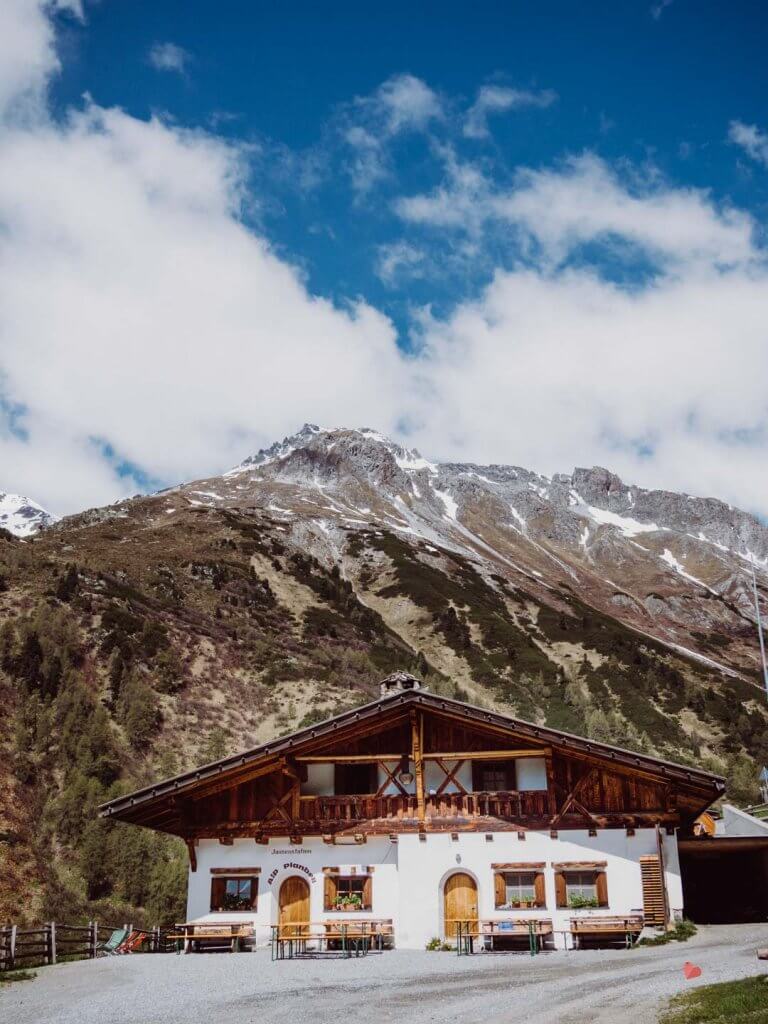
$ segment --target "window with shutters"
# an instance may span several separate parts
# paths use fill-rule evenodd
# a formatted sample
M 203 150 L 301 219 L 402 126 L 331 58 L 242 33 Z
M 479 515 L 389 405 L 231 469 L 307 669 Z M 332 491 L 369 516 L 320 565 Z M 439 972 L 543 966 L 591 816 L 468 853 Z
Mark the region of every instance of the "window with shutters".
M 251 911 L 257 908 L 258 877 L 235 877 L 217 876 L 212 879 L 211 888 L 211 901 L 210 910 L 214 912 Z
M 340 875 L 326 874 L 325 879 L 325 910 L 349 912 L 368 911 L 372 910 L 372 879 L 370 875 Z
M 495 903 L 496 909 L 513 909 L 542 907 L 546 905 L 543 873 L 532 870 L 497 872 L 495 876 Z
M 607 879 L 605 871 L 592 869 L 568 870 L 556 874 L 556 883 L 557 903 L 558 907 L 567 907 L 571 909 L 588 909 L 608 906 Z

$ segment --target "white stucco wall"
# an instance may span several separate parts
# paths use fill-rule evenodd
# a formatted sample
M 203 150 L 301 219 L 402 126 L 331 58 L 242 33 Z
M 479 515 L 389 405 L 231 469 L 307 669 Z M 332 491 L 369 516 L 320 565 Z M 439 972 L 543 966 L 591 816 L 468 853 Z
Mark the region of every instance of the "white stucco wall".
M 581 915 L 620 915 L 643 912 L 642 889 L 639 856 L 657 853 L 655 829 L 638 829 L 631 838 L 622 830 L 602 830 L 592 838 L 586 830 L 561 831 L 555 840 L 547 833 L 527 832 L 525 841 L 518 840 L 516 832 L 494 833 L 490 843 L 483 833 L 459 833 L 455 842 L 449 834 L 429 833 L 424 843 L 414 834 L 400 834 L 396 845 L 386 837 L 373 837 L 361 845 L 329 845 L 318 838 L 306 839 L 301 846 L 290 845 L 287 839 L 272 840 L 267 847 L 246 839 L 235 840 L 231 846 L 223 846 L 216 840 L 201 840 L 197 847 L 197 871 L 189 874 L 187 919 L 240 919 L 254 923 L 259 944 L 267 942 L 278 915 L 278 893 L 283 879 L 295 873 L 310 884 L 311 919 L 318 922 L 348 913 L 334 914 L 323 909 L 323 866 L 338 866 L 344 871 L 354 865 L 359 873 L 373 865 L 373 906 L 370 916 L 393 919 L 397 945 L 401 948 L 422 948 L 431 937 L 443 935 L 443 885 L 452 872 L 465 871 L 477 880 L 479 918 L 542 916 L 552 919 L 556 931 L 567 930 L 574 910 L 557 910 L 555 904 L 553 862 L 606 860 L 609 907 L 577 912 Z M 505 862 L 545 862 L 546 909 L 503 911 L 495 910 L 492 864 Z M 211 869 L 260 867 L 258 903 L 256 914 L 210 914 Z M 664 835 L 663 841 L 667 887 L 672 914 L 682 915 L 683 900 L 676 837 Z
M 724 804 L 722 811 L 722 819 L 716 823 L 716 835 L 731 837 L 746 837 L 750 836 L 763 837 L 768 836 L 768 821 L 756 817 L 732 805 Z
M 542 758 L 521 758 L 516 760 L 516 789 L 520 791 L 547 790 L 546 760 Z

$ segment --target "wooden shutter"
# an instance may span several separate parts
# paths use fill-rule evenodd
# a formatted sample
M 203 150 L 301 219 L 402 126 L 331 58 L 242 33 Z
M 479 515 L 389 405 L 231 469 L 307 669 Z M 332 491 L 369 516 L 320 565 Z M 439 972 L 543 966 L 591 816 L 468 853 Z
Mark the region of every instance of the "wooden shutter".
M 369 874 L 365 879 L 363 888 L 362 903 L 362 910 L 372 910 L 372 879 Z
M 324 909 L 327 911 L 335 909 L 337 893 L 337 880 L 335 876 L 331 874 L 325 874 L 324 879 Z
M 502 906 L 506 903 L 506 894 L 505 879 L 503 874 L 497 871 L 494 876 L 495 905 L 496 909 Z
M 598 871 L 596 877 L 596 890 L 599 907 L 609 907 L 607 881 L 607 875 L 605 871 Z
M 665 917 L 666 913 L 661 866 L 659 857 L 655 855 L 640 856 L 640 862 L 642 882 L 644 923 L 648 925 L 662 926 L 666 924 Z
M 564 872 L 555 872 L 555 881 L 556 903 L 556 908 L 565 908 L 568 906 L 566 882 Z
M 545 879 L 543 872 L 536 872 L 534 880 L 534 887 L 536 903 L 536 906 L 542 908 L 546 906 Z
M 226 878 L 220 877 L 214 877 L 211 881 L 211 893 L 210 910 L 214 911 L 222 909 L 226 890 Z

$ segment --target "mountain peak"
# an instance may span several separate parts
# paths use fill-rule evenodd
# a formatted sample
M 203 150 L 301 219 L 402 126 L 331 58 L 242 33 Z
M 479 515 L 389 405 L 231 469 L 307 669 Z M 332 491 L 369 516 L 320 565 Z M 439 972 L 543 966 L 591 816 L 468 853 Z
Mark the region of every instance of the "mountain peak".
M 57 518 L 30 499 L 24 496 L 7 492 L 0 492 L 0 527 L 19 537 L 28 537 L 49 526 L 56 522 Z

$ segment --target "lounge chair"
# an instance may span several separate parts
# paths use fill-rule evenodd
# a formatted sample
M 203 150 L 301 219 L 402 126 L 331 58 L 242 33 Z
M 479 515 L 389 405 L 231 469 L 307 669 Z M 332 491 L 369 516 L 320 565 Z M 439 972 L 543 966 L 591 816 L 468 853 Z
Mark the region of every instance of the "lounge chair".
M 128 929 L 124 928 L 114 929 L 109 938 L 104 942 L 98 943 L 95 949 L 95 956 L 101 956 L 118 955 L 118 949 L 125 940 L 128 935 Z
M 143 931 L 134 931 L 129 933 L 122 943 L 118 947 L 116 951 L 119 954 L 126 954 L 136 952 L 144 942 L 147 937 L 147 933 Z

